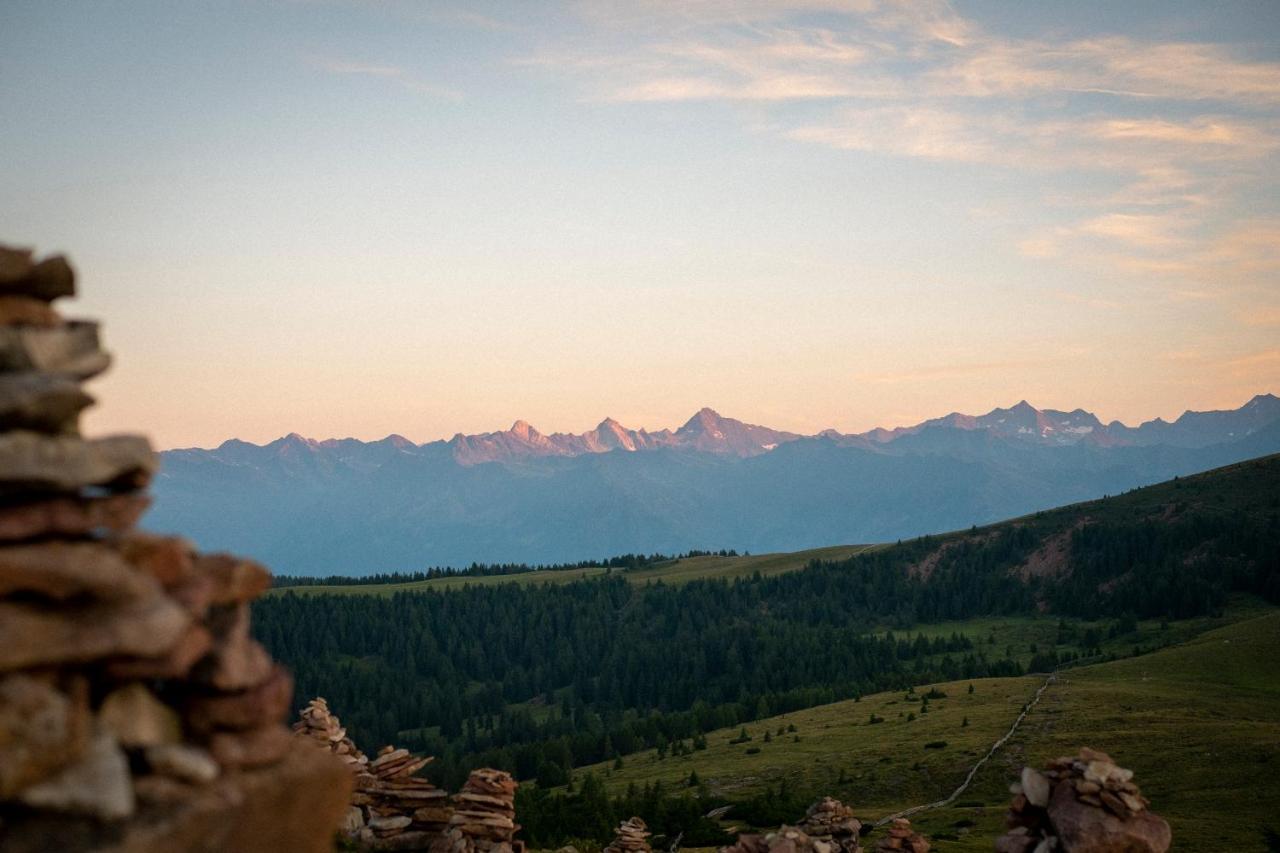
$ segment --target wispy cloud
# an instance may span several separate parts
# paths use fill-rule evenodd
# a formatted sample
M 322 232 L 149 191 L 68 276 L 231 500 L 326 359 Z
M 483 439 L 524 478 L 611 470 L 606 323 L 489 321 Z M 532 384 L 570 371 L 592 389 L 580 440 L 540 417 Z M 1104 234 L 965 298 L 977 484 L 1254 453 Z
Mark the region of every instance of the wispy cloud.
M 372 77 L 387 80 L 409 91 L 428 96 L 450 101 L 461 101 L 463 96 L 459 91 L 423 80 L 405 68 L 396 65 L 356 61 L 334 58 L 311 57 L 309 61 L 312 66 L 330 74 Z

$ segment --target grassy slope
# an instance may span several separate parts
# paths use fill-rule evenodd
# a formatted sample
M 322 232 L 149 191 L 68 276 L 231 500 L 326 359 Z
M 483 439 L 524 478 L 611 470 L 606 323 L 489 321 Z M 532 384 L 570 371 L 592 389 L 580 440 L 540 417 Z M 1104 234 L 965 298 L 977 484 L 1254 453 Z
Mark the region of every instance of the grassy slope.
M 1038 763 L 1086 744 L 1104 749 L 1133 770 L 1156 810 L 1172 821 L 1178 850 L 1262 849 L 1261 827 L 1270 823 L 1280 830 L 1280 782 L 1269 775 L 1280 768 L 1280 613 L 1268 609 L 1265 614 L 1217 628 L 1185 643 L 1146 655 L 1064 672 L 1008 746 L 981 772 L 958 806 L 921 815 L 915 823 L 935 837 L 937 850 L 987 851 L 1001 827 L 1009 783 L 1024 762 Z M 738 729 L 717 731 L 708 736 L 708 750 L 658 761 L 652 751 L 626 757 L 621 771 L 595 766 L 611 790 L 661 779 L 676 786 L 694 769 L 711 790 L 737 800 L 785 777 L 798 790 L 833 794 L 853 805 L 861 815 L 873 818 L 946 795 L 963 779 L 968 767 L 1003 732 L 1041 681 L 1037 676 L 1014 679 L 976 679 L 972 696 L 965 682 L 939 685 L 949 697 L 931 702 L 927 715 L 900 693 L 880 694 L 797 712 L 746 726 L 754 740 L 742 745 L 729 744 Z M 795 724 L 800 741 L 775 731 Z M 924 749 L 925 742 L 946 740 L 944 749 Z M 872 712 L 887 719 L 879 725 L 867 723 Z M 774 742 L 763 743 L 764 731 L 774 732 Z
M 703 578 L 730 578 L 760 572 L 763 576 L 802 569 L 812 559 L 840 560 L 873 546 L 849 545 L 818 548 L 799 552 L 732 557 L 707 556 L 677 560 L 650 568 L 625 573 L 625 577 L 633 583 L 659 581 L 676 584 Z M 348 594 L 391 595 L 397 592 L 410 591 L 456 589 L 469 585 L 480 586 L 507 583 L 531 584 L 540 583 L 566 583 L 584 578 L 604 576 L 606 570 L 601 567 L 559 571 L 533 572 L 511 575 L 445 577 L 400 584 L 360 584 L 324 586 L 301 586 L 285 588 L 299 594 Z

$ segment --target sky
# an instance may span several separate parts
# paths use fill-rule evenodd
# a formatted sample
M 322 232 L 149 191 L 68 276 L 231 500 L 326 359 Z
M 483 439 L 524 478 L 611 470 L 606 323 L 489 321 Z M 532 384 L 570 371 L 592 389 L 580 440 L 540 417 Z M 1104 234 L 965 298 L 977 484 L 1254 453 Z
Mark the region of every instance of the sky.
M 317 438 L 401 434 L 418 441 L 505 428 L 520 417 L 545 432 L 586 430 L 608 415 L 631 427 L 676 427 L 703 405 L 740 419 L 800 432 L 896 426 L 955 411 L 979 413 L 1022 400 L 1134 422 L 1194 409 L 1238 407 L 1256 393 L 1280 392 L 1280 5 L 1276 2 L 893 2 L 889 0 L 594 0 L 590 2 L 148 2 L 9 0 L 0 5 L 0 241 L 68 254 L 79 271 L 80 296 L 65 313 L 100 318 L 116 366 L 91 389 L 102 401 L 88 418 L 88 432 L 147 431 L 159 447 L 212 446 L 231 436 L 263 442 L 293 431 Z

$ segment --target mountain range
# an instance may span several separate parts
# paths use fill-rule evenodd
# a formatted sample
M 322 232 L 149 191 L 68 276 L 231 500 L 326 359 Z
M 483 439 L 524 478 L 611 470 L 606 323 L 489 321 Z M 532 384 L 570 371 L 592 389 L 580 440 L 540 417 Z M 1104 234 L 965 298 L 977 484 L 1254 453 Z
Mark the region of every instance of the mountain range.
M 371 443 L 349 438 L 317 441 L 293 434 L 261 446 L 232 438 L 216 448 L 164 451 L 155 507 L 146 519 L 152 529 L 185 531 L 203 547 L 255 552 L 279 572 L 299 575 L 360 574 L 482 562 L 560 562 L 627 553 L 725 547 L 753 551 L 791 550 L 825 544 L 882 541 L 963 527 L 1116 492 L 1280 450 L 1280 398 L 1266 393 L 1231 411 L 1186 412 L 1175 421 L 1152 420 L 1135 427 L 1103 422 L 1085 410 L 1037 409 L 1024 401 L 977 416 L 954 413 L 911 426 L 848 435 L 831 429 L 809 436 L 740 422 L 705 407 L 676 430 L 629 429 L 609 417 L 584 434 L 543 433 L 521 420 L 508 430 L 418 444 L 396 434 Z

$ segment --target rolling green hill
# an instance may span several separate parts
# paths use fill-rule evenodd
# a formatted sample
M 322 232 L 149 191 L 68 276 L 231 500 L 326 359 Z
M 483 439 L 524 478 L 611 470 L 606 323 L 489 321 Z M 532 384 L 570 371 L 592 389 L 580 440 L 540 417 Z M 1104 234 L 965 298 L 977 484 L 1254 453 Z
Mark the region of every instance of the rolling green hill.
M 1270 608 L 1168 648 L 1136 657 L 1062 671 L 1012 739 L 979 774 L 954 806 L 917 815 L 912 822 L 933 837 L 938 851 L 988 851 L 1002 826 L 1008 785 L 1024 763 L 1038 764 L 1086 745 L 1105 750 L 1135 773 L 1154 810 L 1172 822 L 1176 850 L 1263 850 L 1262 829 L 1280 825 L 1280 677 L 1280 613 Z M 659 781 L 678 792 L 694 772 L 711 797 L 736 802 L 774 790 L 784 780 L 800 800 L 831 794 L 853 806 L 861 817 L 875 819 L 949 794 L 963 779 L 970 766 L 1001 736 L 1044 679 L 1040 674 L 1014 678 L 978 679 L 918 686 L 912 695 L 891 691 L 760 720 L 744 726 L 752 740 L 736 744 L 743 726 L 707 733 L 707 749 L 659 759 L 654 750 L 624 756 L 619 770 L 610 761 L 577 771 L 597 774 L 612 794 Z M 931 688 L 946 693 L 921 714 L 921 696 Z M 730 811 L 725 826 L 741 826 Z M 873 713 L 885 721 L 870 724 Z
M 633 584 L 654 581 L 677 584 L 699 579 L 720 578 L 728 579 L 760 573 L 763 577 L 801 569 L 813 560 L 840 560 L 877 546 L 861 545 L 826 547 L 787 553 L 724 557 L 712 555 L 678 559 L 647 568 L 618 572 Z M 402 583 L 361 584 L 356 578 L 351 584 L 300 585 L 271 590 L 270 594 L 279 594 L 286 591 L 302 595 L 330 594 L 339 595 L 370 595 L 389 596 L 401 592 L 436 591 L 506 584 L 562 584 L 584 579 L 603 577 L 611 571 L 601 567 L 585 568 L 485 576 L 459 575 Z

